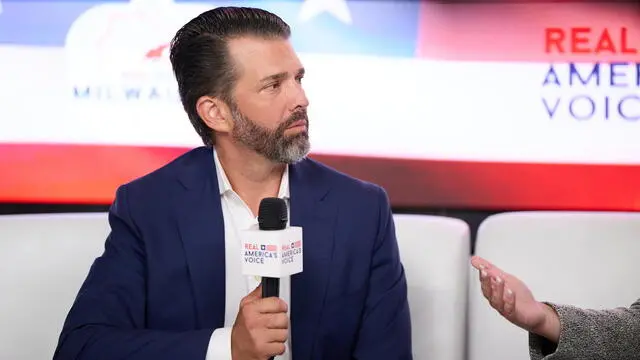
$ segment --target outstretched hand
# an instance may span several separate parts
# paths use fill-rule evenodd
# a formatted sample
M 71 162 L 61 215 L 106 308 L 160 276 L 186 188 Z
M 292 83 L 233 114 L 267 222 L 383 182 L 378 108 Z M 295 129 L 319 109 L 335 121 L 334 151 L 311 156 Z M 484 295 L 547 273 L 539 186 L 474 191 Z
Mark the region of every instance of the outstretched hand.
M 471 261 L 473 267 L 479 270 L 482 293 L 493 308 L 509 321 L 527 331 L 540 335 L 556 343 L 559 337 L 559 330 L 560 326 L 558 316 L 551 307 L 536 300 L 527 286 L 520 280 L 514 276 L 503 271 L 486 260 L 475 255 Z

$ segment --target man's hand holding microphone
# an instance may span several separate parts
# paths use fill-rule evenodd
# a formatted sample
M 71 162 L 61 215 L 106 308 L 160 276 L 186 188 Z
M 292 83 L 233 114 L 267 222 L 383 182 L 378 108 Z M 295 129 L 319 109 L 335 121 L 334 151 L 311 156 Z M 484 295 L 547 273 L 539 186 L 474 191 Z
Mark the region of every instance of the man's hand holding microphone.
M 302 238 L 302 227 L 287 227 L 288 217 L 286 202 L 278 198 L 266 198 L 261 201 L 258 218 L 259 228 L 242 232 L 243 275 L 262 277 L 262 283 L 241 301 L 236 319 L 231 332 L 231 351 L 233 360 L 266 360 L 285 353 L 289 330 L 288 304 L 279 297 L 279 278 L 302 272 L 303 267 Z
M 285 351 L 285 346 L 288 336 L 289 321 L 287 304 L 281 299 L 277 297 L 262 298 L 262 285 L 260 285 L 241 301 L 238 314 L 231 332 L 232 359 L 250 359 L 263 360 L 278 355 L 282 355 Z

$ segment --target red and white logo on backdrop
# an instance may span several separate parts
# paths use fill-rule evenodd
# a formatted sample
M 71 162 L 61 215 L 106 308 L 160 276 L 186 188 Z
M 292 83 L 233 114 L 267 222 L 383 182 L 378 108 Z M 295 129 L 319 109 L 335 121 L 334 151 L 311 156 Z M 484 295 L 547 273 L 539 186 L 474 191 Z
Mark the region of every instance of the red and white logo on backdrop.
M 71 88 L 70 95 L 81 101 L 96 101 L 117 103 L 158 102 L 171 102 L 179 104 L 177 88 L 168 57 L 168 50 L 165 46 L 182 24 L 209 7 L 205 4 L 175 4 L 170 0 L 155 1 L 145 0 L 134 0 L 126 4 L 105 4 L 94 7 L 78 18 L 71 27 L 68 34 L 65 48 L 67 59 L 67 72 Z
M 623 26 L 598 28 L 590 27 L 569 27 L 565 28 L 549 27 L 544 30 L 544 50 L 547 55 L 572 56 L 572 60 L 565 62 L 550 63 L 542 82 L 543 90 L 542 102 L 550 120 L 559 117 L 569 118 L 580 121 L 636 122 L 640 120 L 640 97 L 637 91 L 640 86 L 640 63 L 628 60 L 628 56 L 637 57 L 638 51 L 636 44 L 640 43 L 640 33 Z M 610 61 L 586 61 L 599 57 L 618 58 Z M 584 56 L 586 60 L 580 61 L 579 56 Z

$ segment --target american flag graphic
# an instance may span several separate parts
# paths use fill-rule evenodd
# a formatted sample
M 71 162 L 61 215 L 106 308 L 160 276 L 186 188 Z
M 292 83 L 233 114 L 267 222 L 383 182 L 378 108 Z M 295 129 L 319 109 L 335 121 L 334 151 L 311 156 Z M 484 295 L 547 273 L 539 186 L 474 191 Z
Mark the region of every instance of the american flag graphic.
M 265 250 L 268 251 L 277 251 L 277 245 L 266 245 Z

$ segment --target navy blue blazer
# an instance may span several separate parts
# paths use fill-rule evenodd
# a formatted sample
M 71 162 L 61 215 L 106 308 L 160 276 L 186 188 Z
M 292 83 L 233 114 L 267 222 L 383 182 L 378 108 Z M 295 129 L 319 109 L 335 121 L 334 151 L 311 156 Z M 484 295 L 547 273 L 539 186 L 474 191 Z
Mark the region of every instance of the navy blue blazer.
M 65 321 L 53 360 L 204 360 L 212 331 L 224 326 L 225 302 L 225 276 L 224 225 L 212 149 L 201 147 L 190 151 L 163 167 L 118 189 L 109 213 L 111 232 L 106 240 L 103 254 L 95 260 Z M 411 333 L 406 280 L 399 253 L 389 201 L 383 188 L 351 178 L 310 159 L 306 159 L 290 167 L 290 201 L 291 225 L 303 227 L 304 249 L 303 272 L 292 276 L 290 314 L 293 360 L 330 359 L 412 359 Z

